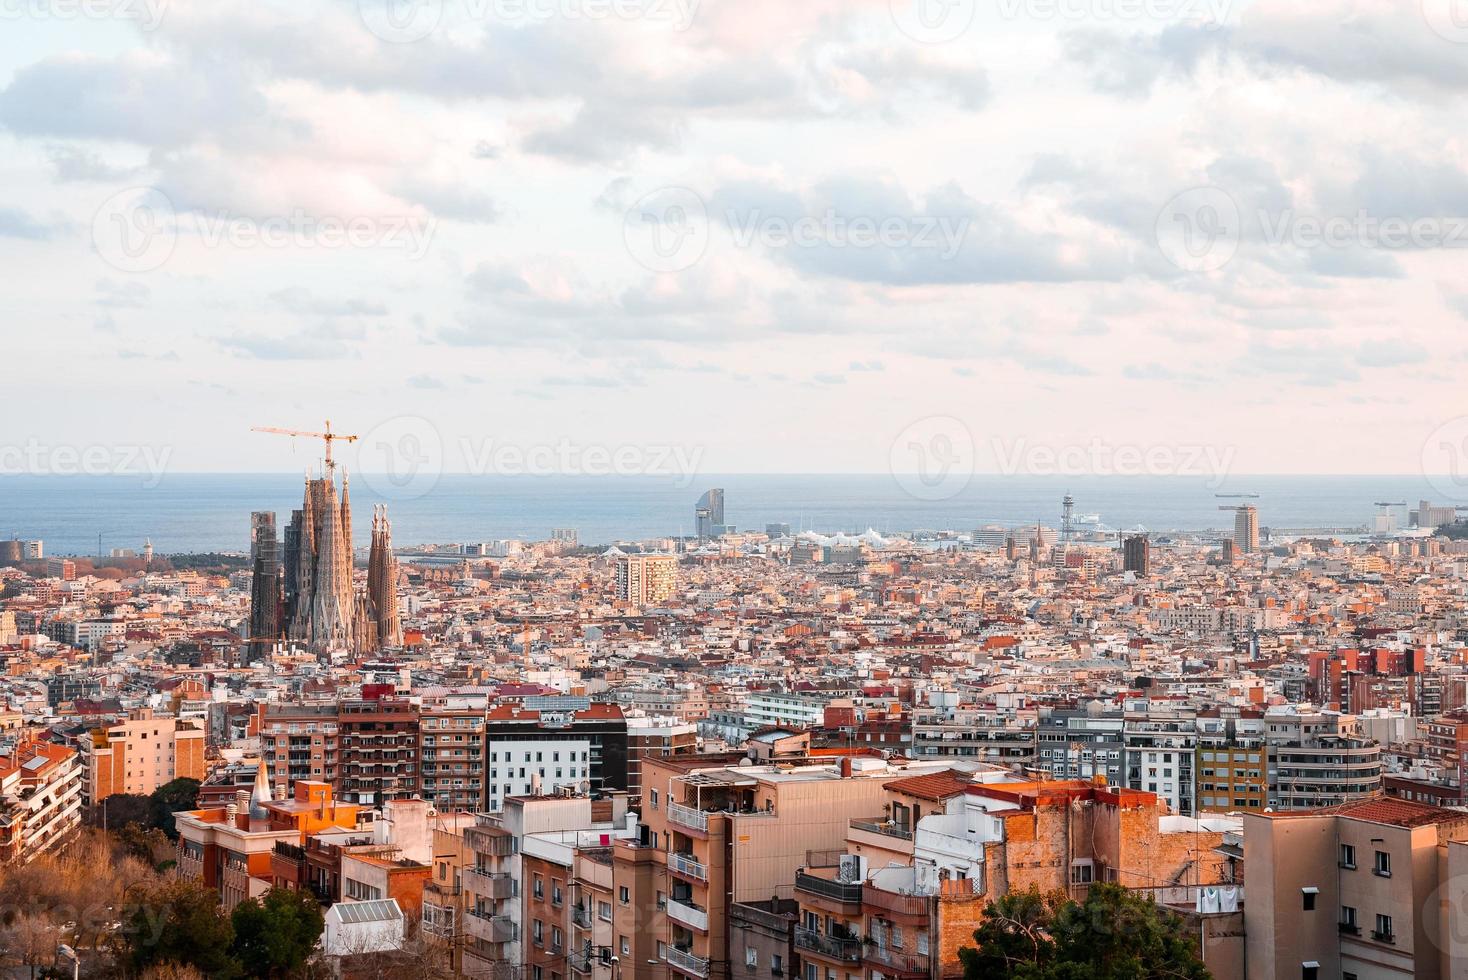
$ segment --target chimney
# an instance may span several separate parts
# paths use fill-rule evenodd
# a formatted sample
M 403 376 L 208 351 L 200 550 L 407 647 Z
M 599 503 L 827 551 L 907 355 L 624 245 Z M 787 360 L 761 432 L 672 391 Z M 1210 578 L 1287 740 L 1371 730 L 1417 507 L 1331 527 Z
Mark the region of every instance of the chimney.
M 851 778 L 853 773 L 853 766 L 850 756 L 843 756 L 841 760 L 840 772 L 841 778 Z

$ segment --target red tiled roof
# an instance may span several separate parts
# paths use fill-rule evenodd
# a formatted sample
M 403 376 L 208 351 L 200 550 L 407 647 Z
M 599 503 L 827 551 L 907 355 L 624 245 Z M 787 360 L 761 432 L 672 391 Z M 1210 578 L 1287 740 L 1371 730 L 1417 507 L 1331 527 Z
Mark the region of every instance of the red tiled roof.
M 967 776 L 954 770 L 947 770 L 942 772 L 909 777 L 892 781 L 886 784 L 889 790 L 907 795 L 941 802 L 964 793 L 973 784 Z
M 1316 813 L 1340 815 L 1371 822 L 1408 828 L 1462 820 L 1468 817 L 1468 812 L 1393 797 L 1379 796 L 1347 803 L 1317 811 Z

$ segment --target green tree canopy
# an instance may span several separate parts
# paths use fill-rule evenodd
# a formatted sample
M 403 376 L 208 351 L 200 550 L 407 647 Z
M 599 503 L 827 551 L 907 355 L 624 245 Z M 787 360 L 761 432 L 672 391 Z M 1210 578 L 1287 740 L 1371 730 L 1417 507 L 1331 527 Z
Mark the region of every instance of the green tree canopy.
M 235 935 L 230 919 L 223 911 L 213 890 L 199 882 L 183 878 L 167 878 L 149 888 L 134 890 L 122 917 L 122 938 L 125 945 L 125 957 L 133 973 L 140 973 L 150 967 L 167 963 L 192 965 L 211 978 L 234 978 L 240 975 L 239 965 L 229 953 Z
M 324 929 L 324 915 L 315 897 L 308 892 L 275 888 L 267 892 L 263 900 L 248 900 L 236 906 L 232 915 L 234 934 L 234 953 L 250 977 L 283 978 L 301 975 Z
M 179 777 L 161 786 L 151 794 L 154 810 L 153 823 L 171 839 L 178 838 L 173 814 L 195 809 L 200 785 L 198 780 L 187 777 Z
M 974 932 L 976 947 L 958 951 L 967 980 L 1004 976 L 1025 980 L 1210 980 L 1209 972 L 1198 957 L 1194 939 L 1184 932 L 1181 918 L 1115 884 L 1092 884 L 1085 901 L 1079 904 L 1057 895 L 1044 896 L 1036 890 L 1008 895 L 987 905 L 984 923 Z

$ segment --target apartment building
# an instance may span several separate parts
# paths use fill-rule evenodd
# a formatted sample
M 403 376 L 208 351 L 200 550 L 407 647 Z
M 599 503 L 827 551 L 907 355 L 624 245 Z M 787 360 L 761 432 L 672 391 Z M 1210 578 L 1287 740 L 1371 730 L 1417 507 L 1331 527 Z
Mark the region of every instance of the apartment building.
M 1239 712 L 1237 717 L 1226 717 L 1218 709 L 1200 711 L 1197 718 L 1198 740 L 1196 770 L 1198 811 L 1206 812 L 1262 811 L 1269 805 L 1269 763 L 1262 711 Z
M 0 864 L 19 860 L 26 862 L 62 843 L 76 830 L 83 818 L 82 801 L 83 771 L 77 752 L 68 747 L 42 742 L 23 742 L 12 747 L 6 755 L 0 756 Z
M 1128 788 L 1155 794 L 1175 813 L 1190 815 L 1195 812 L 1195 792 L 1194 767 L 1198 738 L 1194 712 L 1186 708 L 1129 707 L 1125 715 L 1123 733 L 1126 755 Z
M 1090 711 L 1041 709 L 1035 731 L 1037 746 L 1035 768 L 1053 779 L 1091 779 L 1100 775 L 1113 785 L 1123 785 L 1125 745 L 1122 735 L 1124 722 L 1121 714 Z
M 340 728 L 337 707 L 333 703 L 324 705 L 261 705 L 259 726 L 261 750 L 273 779 L 273 792 L 280 798 L 289 797 L 298 781 L 326 782 L 339 789 L 341 758 Z
M 672 756 L 683 756 L 695 754 L 698 748 L 697 727 L 693 724 L 674 717 L 634 716 L 627 717 L 627 791 L 635 806 L 640 800 L 642 791 L 642 759 L 646 757 L 666 758 Z
M 1269 746 L 1269 805 L 1277 810 L 1315 809 L 1371 797 L 1380 791 L 1382 771 L 1381 748 L 1377 743 L 1360 735 L 1358 721 L 1352 716 L 1330 711 L 1271 711 L 1265 715 L 1265 733 Z
M 379 700 L 342 701 L 338 707 L 341 753 L 340 784 L 343 798 L 366 806 L 379 805 L 387 801 L 412 798 L 419 793 L 419 721 L 417 705 L 406 699 L 383 698 Z
M 176 778 L 188 777 L 202 781 L 205 776 L 205 729 L 196 721 L 155 715 L 151 709 L 133 709 L 126 720 L 96 730 L 81 738 L 78 744 L 84 770 L 83 802 L 86 807 L 99 807 L 108 796 L 122 793 L 147 795 Z
M 1466 857 L 1454 839 L 1468 838 L 1468 812 L 1378 796 L 1314 812 L 1244 814 L 1244 857 L 1248 896 L 1244 909 L 1248 980 L 1321 980 L 1325 978 L 1458 977 L 1468 971 L 1465 961 L 1452 955 L 1466 952 L 1456 920 L 1462 907 L 1454 902 L 1468 897 L 1452 861 Z
M 966 759 L 1000 765 L 1028 767 L 1035 766 L 1037 759 L 1037 721 L 1033 713 L 1018 715 L 1013 712 L 994 708 L 950 707 L 915 710 L 912 723 L 912 752 L 917 757 Z
M 330 784 L 306 781 L 297 782 L 293 798 L 275 802 L 267 775 L 262 767 L 251 792 L 239 792 L 236 801 L 220 807 L 181 812 L 175 816 L 178 835 L 177 873 L 197 879 L 217 891 L 226 910 L 246 899 L 263 895 L 280 879 L 274 862 L 278 842 L 303 848 L 310 836 L 328 828 L 355 830 L 358 824 L 359 806 L 336 802 Z
M 438 707 L 423 709 L 420 718 L 418 737 L 419 764 L 421 772 L 421 797 L 430 802 L 442 813 L 463 811 L 476 812 L 486 809 L 485 728 L 485 709 Z
M 887 782 L 931 767 L 896 768 L 874 758 L 842 758 L 833 766 L 784 761 L 766 765 L 752 764 L 747 756 L 645 760 L 644 832 L 637 845 L 614 849 L 614 879 L 618 885 L 619 942 L 634 921 L 648 934 L 643 944 L 627 943 L 642 980 L 658 975 L 642 966 L 645 958 L 663 961 L 681 976 L 704 980 L 730 956 L 731 906 L 792 896 L 798 870 L 812 863 L 812 856 L 840 852 L 852 813 L 881 813 Z

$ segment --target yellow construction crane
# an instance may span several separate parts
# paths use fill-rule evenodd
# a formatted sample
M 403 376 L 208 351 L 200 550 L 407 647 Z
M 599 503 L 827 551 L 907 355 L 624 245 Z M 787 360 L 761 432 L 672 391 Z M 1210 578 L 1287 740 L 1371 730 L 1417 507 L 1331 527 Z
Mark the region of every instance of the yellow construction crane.
M 325 440 L 325 463 L 327 475 L 333 473 L 335 465 L 332 455 L 332 446 L 334 441 L 354 442 L 361 438 L 357 435 L 346 435 L 333 432 L 331 428 L 331 420 L 326 420 L 324 432 L 314 432 L 272 427 L 253 427 L 251 431 L 297 437 L 319 438 Z

